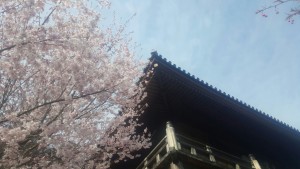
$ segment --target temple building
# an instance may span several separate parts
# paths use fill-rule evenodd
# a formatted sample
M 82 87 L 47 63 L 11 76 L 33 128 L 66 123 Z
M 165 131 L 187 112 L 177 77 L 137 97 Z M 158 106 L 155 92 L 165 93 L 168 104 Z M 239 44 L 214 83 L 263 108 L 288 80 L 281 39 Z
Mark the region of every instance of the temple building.
M 147 87 L 147 97 L 146 102 L 149 105 L 140 119 L 152 134 L 152 148 L 140 151 L 141 157 L 114 165 L 112 169 L 300 169 L 300 132 L 296 129 L 288 125 L 221 91 L 191 75 L 175 65 L 153 52 L 148 66 L 145 71 L 157 65 Z

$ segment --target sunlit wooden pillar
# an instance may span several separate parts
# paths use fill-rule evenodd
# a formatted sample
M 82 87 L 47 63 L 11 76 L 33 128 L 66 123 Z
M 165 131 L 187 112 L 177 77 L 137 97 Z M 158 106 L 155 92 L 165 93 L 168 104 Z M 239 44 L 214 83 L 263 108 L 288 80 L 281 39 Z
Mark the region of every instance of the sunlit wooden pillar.
M 178 148 L 176 138 L 175 132 L 174 128 L 170 122 L 167 122 L 166 129 L 167 142 L 168 146 L 168 150 L 170 151 L 174 150 L 178 150 Z
M 172 162 L 170 165 L 170 169 L 181 169 L 178 165 Z
M 259 163 L 251 153 L 249 156 L 252 164 L 252 168 L 257 169 L 261 169 L 261 167 Z
M 147 157 L 144 162 L 144 169 L 148 169 L 148 168 L 147 165 L 148 167 L 148 162 Z
M 212 162 L 216 162 L 216 160 L 214 156 L 212 155 L 212 151 L 210 147 L 211 146 L 206 145 L 206 151 L 207 151 L 209 156 L 209 160 Z
M 175 131 L 174 128 L 170 122 L 167 122 L 166 127 L 166 132 L 167 144 L 167 148 L 168 152 L 174 152 L 178 150 L 180 150 L 180 144 L 177 142 L 176 137 Z M 174 155 L 170 164 L 170 169 L 183 169 L 183 167 L 180 162 L 179 159 L 178 160 L 176 156 L 174 153 Z

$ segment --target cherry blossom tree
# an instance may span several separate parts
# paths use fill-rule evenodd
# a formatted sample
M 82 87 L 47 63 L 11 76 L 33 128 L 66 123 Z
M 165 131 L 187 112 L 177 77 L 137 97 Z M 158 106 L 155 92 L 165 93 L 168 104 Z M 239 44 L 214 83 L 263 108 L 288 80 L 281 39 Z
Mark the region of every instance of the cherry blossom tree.
M 137 133 L 141 126 L 138 120 L 143 108 L 141 102 L 145 96 L 142 83 L 137 83 L 141 76 L 143 64 L 134 58 L 130 41 L 124 30 L 124 25 L 114 25 L 107 27 L 101 14 L 104 10 L 108 10 L 110 3 L 104 0 L 0 0 L 0 7 L 0 140 L 0 168 L 108 168 L 112 163 L 136 157 L 135 151 L 150 147 L 149 136 L 146 130 Z
M 274 9 L 276 14 L 279 14 L 279 10 L 280 6 L 282 6 L 286 4 L 289 4 L 294 3 L 295 5 L 295 7 L 291 8 L 289 12 L 287 12 L 287 18 L 286 16 L 287 21 L 293 24 L 294 22 L 294 17 L 298 15 L 300 15 L 300 0 L 276 0 L 272 2 L 274 3 L 273 4 L 262 8 L 257 11 L 256 14 L 260 14 L 264 17 L 267 17 L 266 11 L 271 10 L 269 9 Z

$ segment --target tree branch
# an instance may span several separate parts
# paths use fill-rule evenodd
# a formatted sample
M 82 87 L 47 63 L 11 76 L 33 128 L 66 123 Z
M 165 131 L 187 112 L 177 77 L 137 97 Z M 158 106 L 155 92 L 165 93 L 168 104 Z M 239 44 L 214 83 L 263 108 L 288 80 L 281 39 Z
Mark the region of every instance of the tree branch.
M 264 7 L 261 9 L 256 11 L 256 14 L 262 13 L 263 15 L 263 16 L 267 17 L 267 15 L 263 14 L 263 12 L 272 8 L 278 9 L 277 8 L 277 7 L 284 4 L 284 3 L 291 2 L 300 2 L 299 0 L 275 0 L 274 3 L 276 4 L 272 5 L 268 6 L 269 7 Z M 299 15 L 300 13 L 300 9 L 291 9 L 290 14 L 289 13 L 286 19 L 289 20 L 296 15 Z
M 3 54 L 1 53 L 7 50 L 9 50 L 17 46 L 15 45 L 11 45 L 11 46 L 4 48 L 0 50 L 0 54 Z
M 6 8 L 6 9 L 0 12 L 2 14 L 6 13 L 7 12 L 12 9 L 16 8 L 22 5 L 21 1 L 20 3 L 10 8 Z
M 25 114 L 29 113 L 34 110 L 43 106 L 45 106 L 51 104 L 60 102 L 67 101 L 66 99 L 62 98 L 61 99 L 57 99 L 52 101 L 46 102 L 42 104 L 36 106 L 28 110 L 18 113 L 17 117 L 19 117 Z M 93 95 L 98 94 L 103 92 L 107 92 L 107 90 L 105 89 L 102 90 L 86 94 L 79 96 L 75 96 L 71 98 L 73 99 L 78 99 Z
M 84 113 L 80 115 L 76 115 L 78 116 L 74 118 L 77 119 L 75 120 L 79 119 L 85 115 L 96 109 L 105 104 L 110 97 L 108 97 L 105 101 L 100 104 L 97 105 Z M 82 113 L 84 111 L 83 109 Z
M 2 99 L 0 106 L 0 110 L 1 110 L 3 106 L 7 101 L 10 96 L 15 90 L 13 90 L 13 86 L 16 84 L 16 80 L 12 80 L 8 79 L 8 82 L 5 86 L 6 89 L 3 94 Z
M 15 47 L 20 45 L 21 46 L 28 45 L 26 44 L 33 43 L 37 43 L 49 41 L 50 41 L 54 40 L 50 38 L 51 39 L 46 39 L 35 41 L 31 41 L 23 42 L 19 44 L 15 44 L 4 48 L 0 49 L 0 54 L 3 54 L 1 53 L 7 50 L 9 50 L 15 48 Z
M 55 6 L 51 12 L 50 12 L 41 25 L 43 25 L 48 22 L 50 17 L 52 14 L 56 9 L 56 8 Z
M 63 107 L 55 117 L 46 124 L 46 126 L 48 126 L 53 123 L 53 122 L 57 120 L 58 117 L 62 114 L 64 110 L 68 105 L 69 104 L 65 104 Z
M 50 112 L 52 108 L 51 104 L 50 104 L 45 113 L 44 114 L 44 115 L 41 120 L 40 124 L 44 123 L 45 120 L 47 116 Z

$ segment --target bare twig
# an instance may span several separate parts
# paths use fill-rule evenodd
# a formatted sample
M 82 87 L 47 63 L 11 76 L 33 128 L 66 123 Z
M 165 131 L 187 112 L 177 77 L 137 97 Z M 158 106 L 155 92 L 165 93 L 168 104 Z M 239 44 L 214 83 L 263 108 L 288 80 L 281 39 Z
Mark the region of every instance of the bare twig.
M 261 9 L 256 11 L 256 14 L 262 13 L 263 15 L 263 16 L 267 17 L 267 15 L 263 13 L 271 8 L 275 8 L 276 12 L 277 10 L 276 14 L 277 12 L 278 14 L 277 7 L 289 2 L 300 2 L 299 0 L 275 0 L 274 3 L 274 5 L 269 5 L 271 6 L 264 7 Z M 289 15 L 285 18 L 289 21 L 295 16 L 298 15 L 300 15 L 300 9 L 296 8 L 292 9 L 291 10 L 287 15 Z

